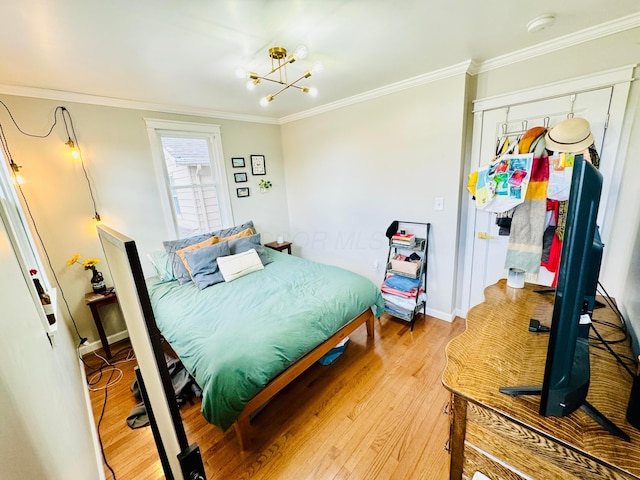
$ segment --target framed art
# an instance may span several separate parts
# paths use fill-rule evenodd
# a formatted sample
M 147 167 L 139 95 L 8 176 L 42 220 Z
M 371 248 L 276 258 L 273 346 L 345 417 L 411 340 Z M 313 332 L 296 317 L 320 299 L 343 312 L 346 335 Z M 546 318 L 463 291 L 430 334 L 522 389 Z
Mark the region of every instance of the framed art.
M 251 167 L 253 175 L 266 175 L 265 159 L 264 155 L 251 155 Z
M 240 188 L 237 188 L 237 197 L 247 197 L 250 195 L 248 187 L 244 187 Z
M 234 168 L 240 168 L 245 167 L 245 161 L 244 157 L 233 157 L 231 160 L 233 169 Z
M 237 172 L 239 173 L 234 173 L 234 177 L 235 183 L 243 183 L 248 181 L 247 173 L 245 172 Z

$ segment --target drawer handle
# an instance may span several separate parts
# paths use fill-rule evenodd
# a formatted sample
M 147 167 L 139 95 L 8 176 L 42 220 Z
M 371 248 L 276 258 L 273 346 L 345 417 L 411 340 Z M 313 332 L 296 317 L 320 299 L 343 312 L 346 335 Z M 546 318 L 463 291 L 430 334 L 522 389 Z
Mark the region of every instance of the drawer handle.
M 450 401 L 447 401 L 442 412 L 442 414 L 447 415 L 449 415 L 450 411 L 449 406 L 450 408 Z
M 450 439 L 449 439 L 445 442 L 444 447 L 444 451 L 450 453 Z

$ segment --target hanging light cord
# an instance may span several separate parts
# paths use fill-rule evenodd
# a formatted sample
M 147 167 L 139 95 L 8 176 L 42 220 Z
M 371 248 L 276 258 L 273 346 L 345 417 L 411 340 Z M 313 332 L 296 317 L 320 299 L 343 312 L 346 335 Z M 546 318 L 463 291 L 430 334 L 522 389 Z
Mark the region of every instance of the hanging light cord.
M 67 108 L 63 106 L 57 106 L 54 111 L 53 120 L 52 124 L 45 134 L 35 134 L 24 131 L 18 124 L 8 106 L 0 99 L 0 104 L 4 107 L 17 130 L 22 134 L 29 137 L 38 138 L 46 138 L 50 136 L 58 122 L 58 113 L 60 112 L 68 139 L 72 140 L 78 152 L 80 162 L 87 185 L 93 208 L 94 215 L 93 218 L 97 221 L 101 220 L 98 212 L 94 195 L 89 176 L 85 166 L 71 115 Z M 14 167 L 15 163 L 9 155 L 10 166 Z
M 94 219 L 97 221 L 101 221 L 100 216 L 97 210 L 96 204 L 90 180 L 84 163 L 83 158 L 77 138 L 72 118 L 68 110 L 64 107 L 57 107 L 62 109 L 62 117 L 65 127 L 66 132 L 68 137 L 73 143 L 78 152 L 81 166 L 85 177 L 94 211 Z
M 21 196 L 32 224 L 45 256 L 51 272 L 58 287 L 66 309 L 79 339 L 79 345 L 85 344 L 88 339 L 80 334 L 78 327 L 71 312 L 70 307 L 58 278 L 43 240 L 39 231 L 34 217 L 21 185 L 16 182 L 17 188 Z M 64 112 L 68 112 L 65 107 L 60 106 L 55 109 L 54 116 L 54 120 L 52 125 L 46 134 L 42 135 L 31 134 L 24 131 L 19 127 L 10 111 L 4 102 L 0 99 L 0 103 L 4 106 L 17 129 L 23 134 L 27 136 L 39 138 L 45 138 L 49 136 L 57 123 L 57 112 L 60 110 L 63 114 L 64 120 Z M 0 121 L 0 141 L 3 150 L 11 166 L 15 164 L 1 123 Z M 72 126 L 71 117 L 68 117 Z

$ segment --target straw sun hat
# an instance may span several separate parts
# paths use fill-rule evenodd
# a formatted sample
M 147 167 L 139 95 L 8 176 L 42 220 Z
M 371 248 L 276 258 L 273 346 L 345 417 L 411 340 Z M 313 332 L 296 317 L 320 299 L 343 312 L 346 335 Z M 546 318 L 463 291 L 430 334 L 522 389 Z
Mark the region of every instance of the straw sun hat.
M 572 117 L 559 122 L 546 133 L 545 138 L 546 149 L 558 152 L 579 152 L 587 148 L 595 142 L 590 130 L 590 125 L 588 121 L 582 118 Z

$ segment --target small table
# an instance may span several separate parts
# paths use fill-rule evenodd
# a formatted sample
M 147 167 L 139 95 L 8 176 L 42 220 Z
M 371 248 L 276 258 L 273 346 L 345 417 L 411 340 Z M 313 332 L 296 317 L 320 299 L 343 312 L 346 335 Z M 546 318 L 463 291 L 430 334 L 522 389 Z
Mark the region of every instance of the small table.
M 271 242 L 264 244 L 264 246 L 281 252 L 285 250 L 287 250 L 288 254 L 291 254 L 291 247 L 292 243 L 290 242 L 286 242 L 280 243 L 273 241 L 275 242 Z
M 115 292 L 111 288 L 111 292 L 106 294 L 90 292 L 85 294 L 85 302 L 90 308 L 96 327 L 98 331 L 103 348 L 105 351 L 107 359 L 111 359 L 111 353 L 102 322 L 99 313 L 99 307 L 118 302 L 118 300 Z

